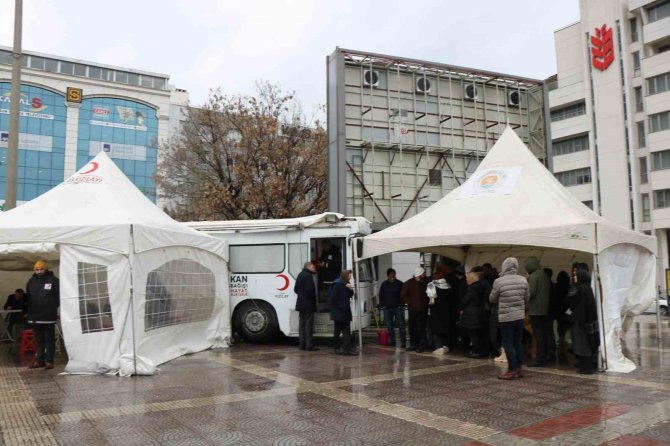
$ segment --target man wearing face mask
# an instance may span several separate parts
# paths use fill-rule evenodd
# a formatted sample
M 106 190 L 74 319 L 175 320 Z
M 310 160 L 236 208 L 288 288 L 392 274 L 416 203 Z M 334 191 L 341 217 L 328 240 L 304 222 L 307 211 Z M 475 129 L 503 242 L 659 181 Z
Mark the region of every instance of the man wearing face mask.
M 27 320 L 32 326 L 37 343 L 37 349 L 35 361 L 28 367 L 32 369 L 38 368 L 53 369 L 55 346 L 55 327 L 60 299 L 59 280 L 47 267 L 45 261 L 39 260 L 34 264 L 34 273 L 27 283 L 26 288 L 28 307 L 28 315 Z

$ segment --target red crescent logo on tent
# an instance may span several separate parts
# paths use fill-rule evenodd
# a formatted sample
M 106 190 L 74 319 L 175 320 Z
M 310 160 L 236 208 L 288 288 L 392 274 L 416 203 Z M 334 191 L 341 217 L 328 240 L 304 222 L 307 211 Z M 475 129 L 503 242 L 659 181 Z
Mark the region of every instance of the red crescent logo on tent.
M 280 274 L 275 277 L 277 277 L 282 278 L 284 281 L 284 285 L 281 287 L 276 289 L 279 291 L 285 291 L 289 286 L 289 281 L 288 277 L 284 274 Z
M 92 166 L 89 170 L 80 172 L 80 174 L 89 174 L 93 172 L 98 169 L 99 166 L 97 162 L 92 161 L 92 162 L 88 163 Z

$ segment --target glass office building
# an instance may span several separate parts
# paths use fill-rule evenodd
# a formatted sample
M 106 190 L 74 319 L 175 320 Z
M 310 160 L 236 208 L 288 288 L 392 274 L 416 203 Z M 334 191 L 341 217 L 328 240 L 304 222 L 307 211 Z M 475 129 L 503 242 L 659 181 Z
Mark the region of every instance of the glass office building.
M 169 76 L 25 51 L 22 58 L 21 115 L 20 122 L 17 200 L 19 204 L 33 199 L 65 180 L 101 151 L 105 151 L 137 187 L 155 203 L 157 196 L 154 179 L 158 161 L 160 141 L 167 139 L 179 126 L 180 109 L 188 105 L 188 93 L 169 87 Z M 0 202 L 4 202 L 9 131 L 9 112 L 11 100 L 11 49 L 0 46 Z M 66 97 L 67 87 L 82 89 L 82 97 L 80 102 L 69 102 Z

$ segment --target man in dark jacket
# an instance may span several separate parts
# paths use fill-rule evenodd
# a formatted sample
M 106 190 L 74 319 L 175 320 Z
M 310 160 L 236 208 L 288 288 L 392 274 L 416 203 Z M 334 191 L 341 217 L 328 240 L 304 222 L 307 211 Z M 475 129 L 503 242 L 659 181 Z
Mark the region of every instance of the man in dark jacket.
M 60 299 L 59 280 L 47 267 L 45 261 L 39 260 L 34 264 L 34 273 L 27 283 L 26 287 L 28 307 L 28 315 L 27 320 L 32 326 L 37 343 L 36 360 L 28 367 L 32 369 L 37 368 L 53 369 L 55 346 L 55 327 Z
M 402 300 L 401 294 L 403 282 L 396 278 L 396 271 L 392 268 L 387 269 L 387 280 L 382 283 L 379 292 L 379 305 L 383 312 L 385 322 L 386 322 L 389 334 L 390 346 L 396 346 L 395 338 L 394 321 L 398 325 L 398 329 L 401 341 L 401 348 L 406 348 L 406 339 L 404 327 L 404 304 Z
M 528 259 L 524 262 L 524 266 L 529 275 L 528 282 L 530 297 L 528 307 L 528 312 L 537 347 L 536 363 L 529 364 L 529 367 L 542 367 L 547 363 L 555 359 L 555 339 L 553 331 L 553 323 L 549 315 L 549 311 L 551 287 L 551 280 L 542 269 L 539 262 L 536 258 L 533 257 Z
M 351 302 L 354 292 L 350 283 L 351 277 L 351 270 L 341 271 L 341 275 L 334 281 L 329 293 L 331 310 L 331 318 L 334 322 L 334 334 L 335 350 L 336 354 L 345 355 L 356 355 L 357 353 L 352 350 L 351 341 L 351 323 L 352 319 Z M 342 334 L 342 339 L 340 343 L 340 334 Z
M 425 272 L 424 268 L 420 267 L 415 270 L 414 278 L 404 282 L 401 292 L 402 301 L 407 305 L 409 314 L 409 320 L 410 342 L 409 350 L 415 350 L 420 353 L 425 349 L 426 341 L 426 327 L 428 302 L 428 298 L 426 294 L 427 282 L 425 278 Z
M 293 290 L 297 294 L 296 309 L 299 313 L 299 346 L 300 350 L 314 351 L 319 350 L 313 343 L 313 334 L 314 314 L 317 310 L 316 303 L 316 297 L 317 289 L 315 281 L 316 265 L 311 262 L 306 262 L 303 269 L 298 276 Z
M 463 327 L 467 331 L 471 344 L 471 349 L 467 355 L 474 358 L 483 358 L 488 357 L 488 317 L 486 313 L 486 308 L 490 291 L 485 283 L 480 280 L 480 276 L 483 272 L 483 268 L 479 266 L 474 266 L 466 276 L 468 287 L 461 301 L 461 323 Z

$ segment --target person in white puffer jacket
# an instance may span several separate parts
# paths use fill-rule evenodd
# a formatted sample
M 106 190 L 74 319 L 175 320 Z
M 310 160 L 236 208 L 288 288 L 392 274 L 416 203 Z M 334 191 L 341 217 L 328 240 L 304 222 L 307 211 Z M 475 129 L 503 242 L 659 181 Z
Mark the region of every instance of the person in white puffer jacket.
M 503 261 L 500 277 L 494 281 L 491 293 L 489 297 L 490 302 L 498 305 L 498 319 L 502 342 L 508 361 L 508 371 L 498 377 L 501 379 L 510 380 L 522 377 L 523 349 L 522 339 L 523 333 L 523 322 L 527 305 L 529 301 L 529 287 L 526 278 L 518 274 L 518 260 L 512 256 Z

